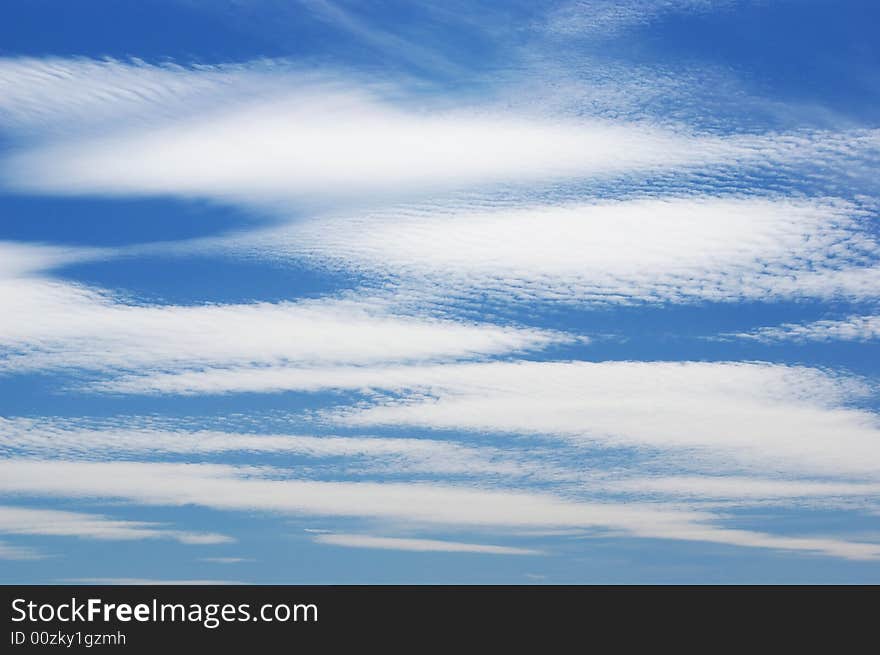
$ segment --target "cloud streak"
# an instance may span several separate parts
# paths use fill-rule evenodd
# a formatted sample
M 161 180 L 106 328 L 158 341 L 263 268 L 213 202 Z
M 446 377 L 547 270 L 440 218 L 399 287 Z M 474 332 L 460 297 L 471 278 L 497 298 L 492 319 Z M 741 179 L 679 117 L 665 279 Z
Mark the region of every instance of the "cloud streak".
M 859 341 L 864 342 L 877 340 L 880 336 L 880 316 L 874 315 L 853 315 L 842 319 L 825 319 L 813 322 L 797 323 L 786 323 L 778 326 L 764 327 L 747 332 L 725 335 L 726 338 L 733 338 L 751 340 L 768 343 L 792 341 L 799 342 Z
M 648 120 L 607 119 L 567 113 L 545 114 L 513 109 L 503 101 L 480 105 L 464 101 L 453 107 L 400 84 L 369 83 L 331 69 L 304 71 L 279 61 L 222 67 L 151 66 L 143 63 L 7 60 L 0 62 L 0 80 L 9 90 L 3 106 L 7 129 L 20 137 L 17 149 L 3 162 L 2 177 L 8 187 L 34 192 L 76 194 L 168 194 L 214 198 L 264 206 L 269 201 L 296 201 L 413 195 L 441 189 L 477 188 L 485 185 L 614 176 L 651 171 L 797 167 L 814 169 L 817 159 L 843 170 L 876 160 L 880 151 L 878 132 L 870 130 L 716 135 Z M 67 124 L 64 133 L 51 130 Z
M 261 366 L 297 362 L 303 365 L 358 364 L 467 358 L 536 349 L 571 340 L 567 335 L 540 330 L 486 325 L 396 314 L 376 303 L 332 299 L 294 302 L 197 305 L 141 305 L 100 290 L 41 276 L 38 268 L 88 255 L 54 249 L 28 248 L 0 244 L 0 254 L 11 253 L 6 274 L 0 268 L 0 305 L 17 309 L 0 317 L 0 371 L 9 373 L 31 370 L 78 368 L 95 370 L 149 368 L 170 370 L 197 367 Z
M 235 540 L 222 534 L 182 531 L 171 529 L 159 524 L 152 523 L 113 519 L 102 515 L 65 511 L 8 506 L 0 506 L 0 533 L 22 535 L 63 536 L 103 540 L 123 541 L 149 539 L 170 539 L 185 544 L 205 545 L 227 543 Z
M 439 366 L 301 369 L 279 368 L 196 372 L 181 374 L 133 376 L 110 382 L 107 388 L 130 393 L 208 393 L 339 390 L 385 391 L 386 396 L 371 394 L 367 403 L 327 414 L 327 419 L 348 426 L 416 426 L 433 428 L 555 435 L 593 446 L 619 446 L 679 451 L 710 458 L 712 467 L 723 463 L 804 473 L 874 476 L 880 438 L 876 413 L 854 407 L 876 393 L 869 381 L 801 366 L 729 362 L 554 362 L 510 361 Z
M 430 484 L 321 482 L 286 479 L 264 479 L 256 469 L 219 465 L 8 460 L 0 461 L 0 492 L 47 496 L 120 499 L 141 504 L 173 506 L 192 504 L 228 511 L 260 510 L 285 514 L 351 517 L 407 523 L 411 526 L 456 526 L 498 531 L 521 529 L 574 528 L 635 537 L 684 540 L 797 551 L 855 559 L 880 559 L 880 544 L 821 537 L 786 537 L 713 525 L 719 517 L 707 512 L 651 504 L 574 501 L 550 494 Z
M 429 206 L 354 215 L 325 216 L 234 238 L 208 241 L 205 246 L 245 253 L 322 262 L 398 283 L 395 297 L 471 297 L 579 303 L 694 302 L 801 297 L 875 298 L 880 271 L 880 248 L 867 220 L 869 211 L 840 200 L 702 196 L 676 197 L 472 209 Z
M 42 559 L 47 556 L 32 548 L 10 545 L 0 540 L 0 560 L 37 560 Z
M 325 534 L 313 537 L 313 541 L 317 543 L 344 547 L 419 552 L 436 552 L 469 553 L 501 555 L 542 555 L 542 551 L 515 547 L 469 543 L 441 540 L 386 537 L 358 534 Z
M 188 429 L 173 422 L 153 427 L 144 425 L 137 417 L 120 417 L 94 425 L 82 420 L 74 421 L 18 418 L 10 419 L 0 418 L 0 452 L 8 456 L 44 457 L 89 460 L 111 460 L 117 458 L 144 458 L 155 461 L 162 457 L 186 455 L 221 456 L 233 453 L 246 453 L 253 456 L 279 454 L 310 458 L 310 470 L 323 462 L 321 473 L 336 475 L 381 475 L 468 476 L 485 480 L 495 478 L 553 481 L 576 480 L 581 475 L 561 465 L 553 452 L 532 444 L 522 448 L 509 447 L 472 446 L 449 440 L 397 437 L 393 438 L 369 437 L 314 436 L 290 434 L 260 434 Z

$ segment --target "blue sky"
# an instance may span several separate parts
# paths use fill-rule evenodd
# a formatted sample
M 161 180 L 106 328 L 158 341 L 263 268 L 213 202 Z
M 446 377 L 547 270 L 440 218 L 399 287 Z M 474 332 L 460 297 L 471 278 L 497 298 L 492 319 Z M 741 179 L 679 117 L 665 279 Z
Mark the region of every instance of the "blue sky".
M 11 584 L 80 581 L 227 581 L 261 583 L 880 583 L 880 231 L 878 227 L 880 8 L 873 2 L 809 0 L 681 0 L 549 2 L 112 1 L 11 0 L 0 8 L 0 561 L 0 580 Z

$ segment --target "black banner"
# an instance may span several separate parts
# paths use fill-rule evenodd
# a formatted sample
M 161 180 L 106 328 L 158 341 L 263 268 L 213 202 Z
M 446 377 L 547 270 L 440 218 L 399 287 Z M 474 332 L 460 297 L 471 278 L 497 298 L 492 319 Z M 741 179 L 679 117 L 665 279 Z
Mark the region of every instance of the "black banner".
M 0 652 L 102 648 L 132 652 L 192 649 L 274 647 L 280 648 L 320 647 L 322 652 L 335 646 L 410 647 L 410 653 L 441 644 L 447 647 L 471 644 L 475 638 L 494 645 L 571 644 L 588 650 L 610 639 L 617 649 L 649 641 L 678 644 L 711 636 L 715 646 L 736 644 L 751 648 L 774 636 L 784 645 L 805 637 L 814 645 L 822 642 L 836 650 L 859 634 L 873 643 L 878 589 L 874 587 L 642 587 L 536 586 L 522 587 L 404 586 L 0 586 L 6 628 Z

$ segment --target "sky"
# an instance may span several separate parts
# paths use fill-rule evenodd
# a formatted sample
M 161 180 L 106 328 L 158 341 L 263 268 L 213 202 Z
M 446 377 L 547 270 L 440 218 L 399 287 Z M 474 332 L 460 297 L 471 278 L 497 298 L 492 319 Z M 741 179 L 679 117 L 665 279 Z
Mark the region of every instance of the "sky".
M 880 583 L 880 49 L 876 37 L 880 5 L 870 0 L 598 0 L 547 2 L 427 2 L 315 0 L 6 0 L 0 8 L 0 581 L 7 583 L 206 582 L 273 584 Z

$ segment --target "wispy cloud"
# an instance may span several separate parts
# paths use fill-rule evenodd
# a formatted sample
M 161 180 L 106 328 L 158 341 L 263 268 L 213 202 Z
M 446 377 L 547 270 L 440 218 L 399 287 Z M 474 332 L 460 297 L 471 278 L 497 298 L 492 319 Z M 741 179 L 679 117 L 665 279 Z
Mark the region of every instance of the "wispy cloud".
M 497 327 L 383 313 L 372 308 L 344 302 L 260 303 L 229 305 L 177 306 L 169 305 L 140 306 L 116 302 L 83 289 L 67 289 L 60 303 L 41 302 L 58 287 L 16 284 L 14 295 L 28 295 L 30 302 L 18 306 L 24 312 L 0 325 L 0 339 L 8 349 L 0 367 L 8 371 L 60 368 L 101 369 L 223 367 L 247 365 L 273 365 L 296 362 L 304 366 L 335 363 L 360 364 L 466 358 L 535 349 L 569 338 L 538 330 Z M 33 316 L 63 315 L 65 320 L 24 323 L 25 316 L 33 311 Z
M 516 547 L 469 543 L 441 540 L 386 537 L 358 534 L 325 534 L 316 536 L 312 539 L 317 543 L 354 548 L 360 548 L 394 550 L 421 552 L 442 552 L 473 553 L 503 555 L 542 555 L 542 551 Z
M 366 405 L 340 408 L 326 418 L 352 427 L 389 425 L 557 435 L 595 446 L 612 445 L 679 451 L 709 457 L 714 467 L 724 463 L 802 472 L 874 475 L 878 444 L 877 414 L 854 406 L 875 393 L 869 381 L 812 368 L 761 363 L 714 362 L 540 362 L 518 361 L 435 366 L 302 369 L 280 368 L 195 372 L 185 374 L 134 376 L 112 382 L 107 388 L 133 393 L 222 393 L 245 391 L 315 390 L 319 389 L 386 390 L 387 396 L 373 394 Z
M 719 526 L 719 517 L 709 512 L 653 503 L 576 501 L 546 493 L 432 484 L 326 482 L 264 478 L 257 469 L 221 465 L 48 461 L 8 459 L 0 461 L 0 488 L 1 492 L 51 496 L 120 499 L 141 504 L 178 506 L 190 504 L 230 511 L 258 510 L 291 514 L 365 518 L 395 522 L 404 521 L 411 526 L 456 526 L 498 531 L 528 528 L 576 528 L 637 537 L 700 541 L 733 545 L 799 551 L 855 559 L 880 559 L 880 544 L 823 537 L 789 537 Z
M 102 291 L 38 275 L 38 267 L 78 255 L 50 249 L 28 249 L 0 244 L 0 253 L 11 252 L 12 258 L 5 264 L 16 269 L 0 279 L 0 305 L 17 309 L 0 317 L 0 372 L 59 368 L 120 369 L 148 367 L 160 369 L 277 364 L 295 362 L 308 365 L 346 362 L 352 364 L 465 358 L 534 349 L 571 340 L 567 335 L 532 329 L 494 326 L 396 314 L 376 303 L 332 299 L 294 302 L 198 305 L 192 306 L 135 304 Z
M 48 271 L 54 268 L 95 258 L 104 255 L 103 250 L 96 248 L 75 247 L 39 244 L 29 244 L 10 241 L 0 241 L 0 282 L 6 283 L 10 281 L 23 284 L 35 279 L 39 279 Z
M 767 343 L 787 341 L 801 342 L 816 341 L 872 341 L 880 338 L 880 316 L 874 315 L 854 315 L 841 319 L 825 319 L 813 322 L 795 323 L 787 323 L 777 326 L 763 327 L 747 332 L 723 335 L 723 338 L 730 338 L 754 340 Z
M 209 110 L 218 103 L 239 103 L 242 97 L 256 98 L 274 94 L 288 75 L 302 81 L 310 79 L 309 72 L 285 62 L 262 61 L 254 64 L 203 65 L 183 66 L 171 62 L 159 65 L 137 60 L 123 62 L 110 59 L 66 58 L 20 58 L 0 58 L 0 124 L 6 131 L 28 139 L 57 138 L 69 137 L 72 130 L 77 134 L 105 131 L 110 127 L 144 126 Z
M 817 156 L 839 164 L 877 159 L 877 131 L 766 133 L 721 136 L 653 122 L 565 114 L 547 115 L 511 110 L 509 103 L 443 105 L 406 89 L 370 84 L 332 70 L 302 73 L 275 63 L 226 68 L 152 67 L 146 64 L 41 62 L 14 60 L 0 64 L 0 77 L 12 90 L 6 103 L 7 129 L 22 137 L 16 150 L 3 163 L 3 180 L 12 188 L 58 193 L 175 194 L 241 201 L 264 206 L 269 200 L 300 201 L 409 195 L 444 188 L 472 188 L 492 183 L 586 178 L 656 170 L 746 167 L 815 166 Z M 67 110 L 83 127 L 58 134 L 21 130 L 21 116 L 49 116 L 52 127 L 65 123 Z M 90 119 L 90 107 L 100 106 L 102 121 Z M 210 101 L 224 108 L 203 112 Z M 66 95 L 76 98 L 70 110 Z
M 19 456 L 98 460 L 121 458 L 148 458 L 153 461 L 167 455 L 219 455 L 235 452 L 258 454 L 278 453 L 311 458 L 313 467 L 327 460 L 319 471 L 333 475 L 384 475 L 473 476 L 484 480 L 496 478 L 556 481 L 575 480 L 581 477 L 577 472 L 560 465 L 558 454 L 530 443 L 519 447 L 510 444 L 504 447 L 474 446 L 449 440 L 398 437 L 394 438 L 368 437 L 314 436 L 290 434 L 255 434 L 189 429 L 171 422 L 153 427 L 146 426 L 136 417 L 119 417 L 112 421 L 97 422 L 20 418 L 0 419 L 0 452 L 12 457 Z
M 0 533 L 25 535 L 68 536 L 92 539 L 109 540 L 171 539 L 182 543 L 203 545 L 225 543 L 235 541 L 229 537 L 221 534 L 180 531 L 160 524 L 116 519 L 101 515 L 26 507 L 0 506 Z
M 472 209 L 443 206 L 409 207 L 402 210 L 321 217 L 259 232 L 206 242 L 206 246 L 245 253 L 324 262 L 396 281 L 395 298 L 422 297 L 484 298 L 487 293 L 501 300 L 541 300 L 565 303 L 695 302 L 798 297 L 875 297 L 880 273 L 880 248 L 866 220 L 869 212 L 851 203 L 830 199 L 809 200 L 780 198 L 699 196 L 650 198 L 623 201 L 537 205 Z

